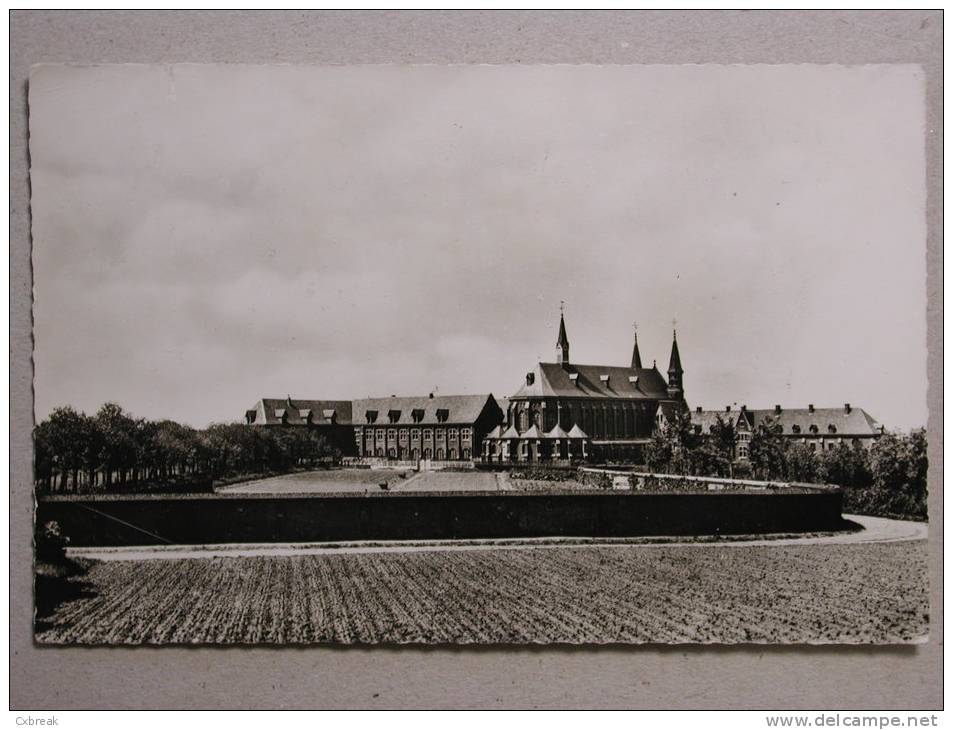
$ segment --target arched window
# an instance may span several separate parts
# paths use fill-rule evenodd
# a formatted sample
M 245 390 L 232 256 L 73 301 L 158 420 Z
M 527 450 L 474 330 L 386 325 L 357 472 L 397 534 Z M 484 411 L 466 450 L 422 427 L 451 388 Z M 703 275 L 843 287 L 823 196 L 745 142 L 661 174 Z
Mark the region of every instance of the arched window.
M 801 427 L 796 424 L 792 426 L 792 433 L 796 434 L 800 434 L 801 432 Z
M 828 432 L 832 434 L 836 434 L 837 430 L 836 426 L 833 424 L 829 424 L 828 428 Z
M 819 429 L 818 429 L 817 425 L 813 424 L 812 424 L 809 429 L 812 434 L 817 434 Z

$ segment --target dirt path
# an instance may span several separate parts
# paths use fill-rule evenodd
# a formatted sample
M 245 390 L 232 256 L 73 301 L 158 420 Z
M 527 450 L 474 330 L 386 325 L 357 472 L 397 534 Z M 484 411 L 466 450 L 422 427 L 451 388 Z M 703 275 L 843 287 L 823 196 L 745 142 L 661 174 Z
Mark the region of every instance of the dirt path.
M 638 546 L 646 548 L 677 546 L 704 548 L 725 547 L 804 545 L 833 545 L 898 542 L 927 539 L 928 524 L 864 516 L 844 515 L 848 519 L 861 525 L 864 529 L 852 532 L 805 536 L 745 537 L 687 540 L 681 537 L 621 538 L 592 538 L 578 537 L 522 538 L 477 540 L 381 541 L 322 543 L 276 543 L 158 546 L 105 548 L 70 548 L 67 552 L 72 557 L 109 561 L 181 559 L 186 558 L 274 556 L 402 552 L 424 552 L 494 550 L 555 549 L 593 545 L 606 547 L 619 546 Z

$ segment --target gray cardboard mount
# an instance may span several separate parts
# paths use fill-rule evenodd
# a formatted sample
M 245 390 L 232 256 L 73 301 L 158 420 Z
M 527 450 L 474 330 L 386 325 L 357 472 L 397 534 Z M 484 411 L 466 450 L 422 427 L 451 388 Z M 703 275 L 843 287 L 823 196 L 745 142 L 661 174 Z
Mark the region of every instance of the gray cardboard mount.
M 942 10 L 901 11 L 11 11 L 11 63 L 11 382 L 11 709 L 403 708 L 882 709 L 942 708 L 942 306 L 941 187 Z M 332 64 L 373 63 L 579 63 L 602 64 L 681 63 L 919 63 L 925 68 L 927 100 L 928 245 L 927 249 L 930 501 L 931 638 L 925 645 L 897 647 L 726 647 L 684 646 L 495 648 L 39 648 L 32 643 L 31 539 L 32 344 L 27 87 L 30 65 L 43 62 L 101 63 L 212 62 Z M 911 256 L 924 256 L 922 241 L 909 241 Z

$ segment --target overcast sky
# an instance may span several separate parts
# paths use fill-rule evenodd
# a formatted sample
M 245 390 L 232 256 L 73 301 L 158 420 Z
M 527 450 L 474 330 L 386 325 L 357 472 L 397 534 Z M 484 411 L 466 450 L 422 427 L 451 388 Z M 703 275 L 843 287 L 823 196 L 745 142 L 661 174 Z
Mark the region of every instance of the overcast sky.
M 926 424 L 925 223 L 923 75 L 916 66 L 354 66 L 125 66 L 35 68 L 30 89 L 37 418 L 66 403 L 90 412 L 109 399 L 144 417 L 169 417 L 195 425 L 238 419 L 259 397 L 350 398 L 389 394 L 515 392 L 537 359 L 553 360 L 560 300 L 564 300 L 573 361 L 625 365 L 631 353 L 632 323 L 637 320 L 643 361 L 666 369 L 675 318 L 690 405 L 861 406 L 892 429 Z

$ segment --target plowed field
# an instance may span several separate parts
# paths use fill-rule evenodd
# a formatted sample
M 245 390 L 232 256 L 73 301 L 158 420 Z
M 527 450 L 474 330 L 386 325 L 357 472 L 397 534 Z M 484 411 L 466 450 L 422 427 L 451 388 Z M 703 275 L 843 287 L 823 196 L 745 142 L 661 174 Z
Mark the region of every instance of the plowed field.
M 41 642 L 82 644 L 386 642 L 490 643 L 507 642 L 717 642 L 721 643 L 834 642 L 860 643 L 910 641 L 927 635 L 928 613 L 925 542 L 889 544 L 754 546 L 575 547 L 449 551 L 417 551 L 273 557 L 245 557 L 93 562 L 83 581 L 89 585 L 87 596 L 62 604 L 36 639 Z

